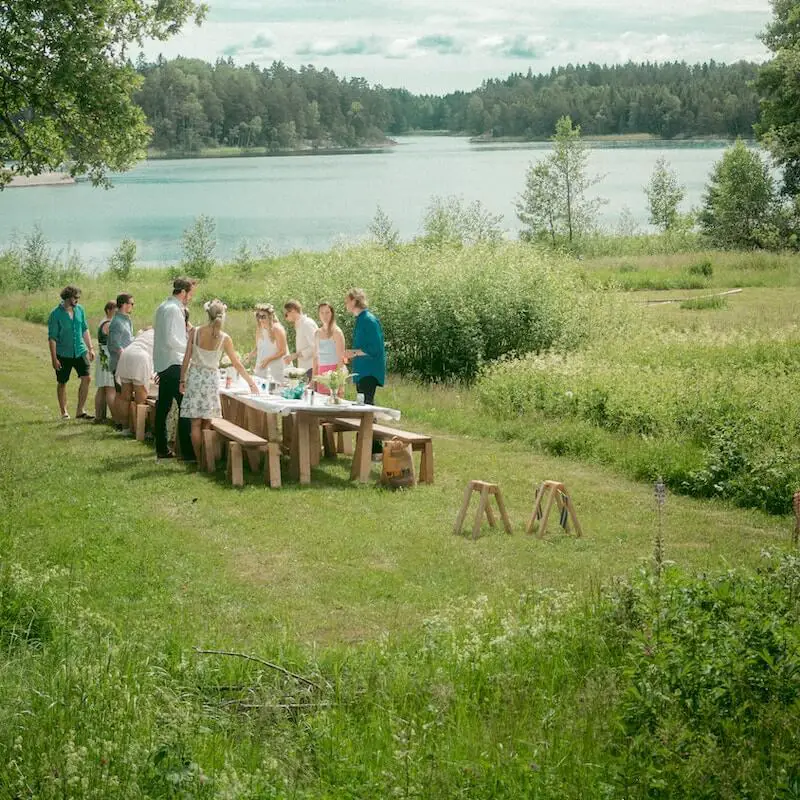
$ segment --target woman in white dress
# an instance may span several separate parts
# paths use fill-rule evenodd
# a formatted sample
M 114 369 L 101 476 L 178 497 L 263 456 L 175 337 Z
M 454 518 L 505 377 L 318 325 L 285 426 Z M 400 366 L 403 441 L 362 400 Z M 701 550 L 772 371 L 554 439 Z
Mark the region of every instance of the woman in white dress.
M 341 367 L 344 363 L 345 343 L 344 334 L 336 322 L 335 312 L 331 304 L 327 302 L 321 302 L 318 306 L 318 316 L 321 324 L 315 335 L 315 342 L 313 360 L 313 375 L 320 375 Z M 316 384 L 316 390 L 322 394 L 330 394 L 330 390 L 322 384 Z M 339 394 L 344 394 L 342 389 Z
M 108 330 L 110 322 L 116 309 L 115 301 L 109 301 L 104 306 L 105 317 L 100 324 L 97 335 L 99 350 L 99 356 L 96 361 L 95 383 L 96 387 L 95 404 L 95 423 L 106 422 L 106 414 L 111 412 L 114 407 L 116 394 L 113 374 L 110 370 L 108 344 Z
M 283 382 L 283 358 L 288 352 L 286 332 L 282 325 L 276 320 L 274 308 L 271 304 L 258 304 L 255 310 L 257 327 L 256 334 L 256 348 L 249 354 L 249 358 L 256 357 L 256 366 L 254 372 L 256 376 L 279 383 Z
M 179 415 L 191 419 L 191 438 L 196 458 L 201 452 L 203 429 L 209 428 L 212 419 L 221 417 L 219 366 L 220 358 L 223 352 L 228 356 L 232 365 L 248 384 L 252 393 L 257 394 L 258 390 L 252 379 L 246 371 L 234 349 L 231 337 L 222 331 L 227 307 L 217 298 L 204 305 L 209 320 L 206 325 L 195 327 L 188 341 L 181 372 L 180 391 L 184 394 Z
M 143 405 L 146 401 L 149 387 L 154 371 L 153 364 L 154 330 L 150 328 L 139 332 L 128 346 L 122 350 L 117 364 L 116 379 L 121 388 L 117 401 L 117 412 L 120 420 L 124 420 L 122 434 L 130 435 L 131 431 L 128 425 L 131 401 Z

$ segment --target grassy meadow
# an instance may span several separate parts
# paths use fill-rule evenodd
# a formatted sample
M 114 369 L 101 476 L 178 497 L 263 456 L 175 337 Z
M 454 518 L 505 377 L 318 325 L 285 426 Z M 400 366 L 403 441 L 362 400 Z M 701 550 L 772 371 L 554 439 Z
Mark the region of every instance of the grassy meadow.
M 249 474 L 241 491 L 179 463 L 156 463 L 151 446 L 119 438 L 104 426 L 58 420 L 43 324 L 57 290 L 0 295 L 0 334 L 7 345 L 0 376 L 0 798 L 425 798 L 798 797 L 800 562 L 791 552 L 792 521 L 786 516 L 795 478 L 796 403 L 791 392 L 797 357 L 798 258 L 710 253 L 572 260 L 517 246 L 437 252 L 411 247 L 293 255 L 260 263 L 247 273 L 222 266 L 201 284 L 191 315 L 198 322 L 203 299 L 219 295 L 230 305 L 229 329 L 240 352 L 252 346 L 252 302 L 332 299 L 339 307 L 347 285 L 364 285 L 386 329 L 393 374 L 378 401 L 402 409 L 404 426 L 434 434 L 436 483 L 397 493 L 349 483 L 345 460 L 314 469 L 312 485 L 271 491 Z M 472 477 L 500 482 L 514 526 L 512 537 L 485 525 L 477 541 L 451 534 L 464 486 Z M 109 275 L 80 278 L 84 304 L 95 322 L 105 301 L 123 289 L 135 293 L 135 322 L 146 324 L 170 285 L 166 270 L 139 270 L 124 285 Z M 571 491 L 586 537 L 565 536 L 554 519 L 544 540 L 524 536 L 535 486 L 547 477 L 563 480 Z M 733 287 L 744 291 L 710 303 L 647 303 L 722 292 Z M 660 474 L 671 489 L 660 517 L 650 481 Z

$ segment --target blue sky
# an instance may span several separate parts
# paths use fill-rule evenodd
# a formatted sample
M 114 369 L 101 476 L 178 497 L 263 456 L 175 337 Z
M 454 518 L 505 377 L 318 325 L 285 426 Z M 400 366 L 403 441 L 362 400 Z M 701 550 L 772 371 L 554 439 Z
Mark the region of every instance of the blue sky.
M 278 59 L 295 68 L 305 63 L 332 69 L 344 77 L 365 77 L 370 83 L 405 87 L 414 92 L 443 93 L 454 89 L 475 89 L 484 79 L 532 69 L 535 73 L 568 63 L 684 60 L 691 63 L 706 61 L 763 60 L 768 54 L 756 36 L 770 19 L 770 0 L 527 0 L 497 0 L 493 3 L 463 0 L 210 0 L 210 14 L 202 27 L 188 26 L 180 35 L 165 43 L 153 43 L 144 50 L 148 57 L 185 55 L 210 61 L 231 55 L 238 64 L 254 62 L 266 66 Z

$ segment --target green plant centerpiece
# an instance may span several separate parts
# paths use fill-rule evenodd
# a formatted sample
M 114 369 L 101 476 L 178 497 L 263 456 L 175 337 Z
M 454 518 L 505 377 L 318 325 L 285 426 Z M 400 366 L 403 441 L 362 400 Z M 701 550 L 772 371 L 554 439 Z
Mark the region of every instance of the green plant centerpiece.
M 339 394 L 344 388 L 348 380 L 352 379 L 354 375 L 348 372 L 346 367 L 342 366 L 328 372 L 320 374 L 314 376 L 314 380 L 319 384 L 328 388 L 331 392 L 328 402 L 331 404 L 337 404 L 341 403 L 343 398 Z

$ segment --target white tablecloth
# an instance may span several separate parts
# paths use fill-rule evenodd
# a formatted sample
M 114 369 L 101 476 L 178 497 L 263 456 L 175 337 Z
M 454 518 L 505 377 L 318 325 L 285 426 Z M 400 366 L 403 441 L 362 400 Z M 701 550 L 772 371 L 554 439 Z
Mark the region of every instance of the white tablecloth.
M 229 389 L 221 388 L 219 393 L 236 398 L 247 405 L 267 412 L 285 416 L 295 412 L 311 412 L 325 416 L 335 417 L 345 411 L 349 414 L 373 412 L 378 420 L 399 421 L 402 413 L 395 409 L 346 401 L 336 404 L 328 404 L 329 395 L 314 394 L 312 403 L 310 398 L 298 400 L 285 399 L 279 395 L 269 394 L 261 387 L 262 381 L 256 377 L 255 382 L 259 387 L 260 395 L 251 394 L 248 386 L 240 379 Z

